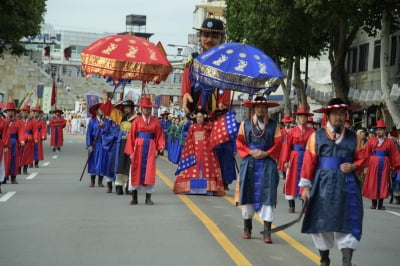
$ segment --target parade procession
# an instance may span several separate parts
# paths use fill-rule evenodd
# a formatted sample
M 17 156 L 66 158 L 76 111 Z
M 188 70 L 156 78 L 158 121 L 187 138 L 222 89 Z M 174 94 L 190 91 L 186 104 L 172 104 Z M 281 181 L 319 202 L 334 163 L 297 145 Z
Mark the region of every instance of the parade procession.
M 40 0 L 25 17 L 3 11 L 14 9 L 12 1 L 6 0 L 0 4 L 0 13 L 10 21 L 20 19 L 30 31 L 24 30 L 14 22 L 3 25 L 22 35 L 17 38 L 8 31 L 0 30 L 0 214 L 0 265 L 269 265 L 273 266 L 296 265 L 398 265 L 400 250 L 398 242 L 400 218 L 400 35 L 397 1 L 331 1 L 311 4 L 301 1 L 223 1 L 193 0 L 184 3 L 194 9 L 187 45 L 177 45 L 162 37 L 164 31 L 173 36 L 182 13 L 168 10 L 172 16 L 162 20 L 160 31 L 149 22 L 149 29 L 157 32 L 154 36 L 146 30 L 146 15 L 126 15 L 126 32 L 105 29 L 100 33 L 57 31 L 48 25 L 52 12 L 60 8 L 53 0 Z M 84 13 L 87 30 L 94 21 L 103 27 L 104 15 L 99 16 L 101 1 Z M 149 10 L 168 8 L 159 1 L 149 1 Z M 115 5 L 131 6 L 130 1 L 116 0 Z

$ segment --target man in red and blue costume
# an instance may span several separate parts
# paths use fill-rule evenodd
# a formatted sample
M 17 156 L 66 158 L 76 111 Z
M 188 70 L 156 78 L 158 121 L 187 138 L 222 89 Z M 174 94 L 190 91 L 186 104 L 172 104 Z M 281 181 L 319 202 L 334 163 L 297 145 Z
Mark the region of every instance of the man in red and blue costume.
M 242 216 L 244 220 L 244 233 L 242 238 L 247 239 L 251 239 L 252 219 L 256 212 L 264 222 L 264 242 L 271 245 L 272 241 L 270 233 L 272 222 L 274 218 L 274 212 L 273 208 L 276 206 L 277 194 L 277 189 L 279 182 L 279 175 L 276 161 L 279 157 L 282 143 L 282 138 L 280 128 L 275 120 L 269 118 L 268 113 L 268 107 L 278 106 L 279 104 L 269 102 L 264 96 L 258 96 L 253 100 L 245 101 L 242 105 L 251 108 L 250 117 L 242 122 L 241 122 L 236 142 L 239 155 L 243 159 L 240 165 L 240 182 L 239 205 L 243 205 L 242 212 Z
M 283 127 L 281 128 L 282 142 L 282 146 L 283 147 L 284 146 L 286 142 L 287 134 L 291 128 L 291 122 L 295 121 L 294 120 L 289 114 L 287 114 L 282 118 L 281 123 L 283 123 Z M 282 175 L 283 175 L 283 179 L 286 179 L 286 172 L 287 170 L 285 166 L 285 162 L 282 157 L 283 155 L 284 149 L 282 147 L 281 152 L 279 157 L 278 164 L 278 170 L 281 171 Z
M 192 113 L 198 106 L 202 106 L 209 112 L 219 109 L 222 110 L 229 107 L 230 103 L 230 90 L 222 90 L 217 88 L 212 90 L 203 90 L 199 88 L 196 88 L 191 74 L 193 60 L 199 53 L 193 53 L 188 59 L 185 65 L 181 90 L 182 100 L 183 101 L 182 106 L 186 114 Z M 223 43 L 225 31 L 223 23 L 221 20 L 214 18 L 206 18 L 202 23 L 201 28 L 194 28 L 199 31 L 201 50 L 202 53 Z
M 374 126 L 377 136 L 369 139 L 365 146 L 365 153 L 367 170 L 363 187 L 363 196 L 372 200 L 372 205 L 369 207 L 372 209 L 387 210 L 383 204 L 384 199 L 389 196 L 389 192 L 390 172 L 392 167 L 399 177 L 400 175 L 400 154 L 392 139 L 386 137 L 385 131 L 386 127 L 384 120 L 378 120 L 376 126 Z
M 20 120 L 22 123 L 25 137 L 24 142 L 25 140 L 25 144 L 21 149 L 21 156 L 20 165 L 23 169 L 23 174 L 25 175 L 29 174 L 27 170 L 29 166 L 33 164 L 34 158 L 34 144 L 37 139 L 37 135 L 35 129 L 35 124 L 33 120 L 30 116 L 30 109 L 31 109 L 29 105 L 24 105 L 22 109 L 21 108 L 22 114 L 22 116 Z
M 289 213 L 295 213 L 295 199 L 300 196 L 300 190 L 298 186 L 304 155 L 304 153 L 307 141 L 310 136 L 315 130 L 307 126 L 308 117 L 312 117 L 313 115 L 306 107 L 300 106 L 294 114 L 296 117 L 297 125 L 289 130 L 286 137 L 286 142 L 283 143 L 281 152 L 282 156 L 281 159 L 284 163 L 284 165 L 287 170 L 284 188 L 285 199 L 289 201 Z
M 61 150 L 61 146 L 63 146 L 64 137 L 63 136 L 63 130 L 66 126 L 66 120 L 62 117 L 63 111 L 59 109 L 54 109 L 56 110 L 52 111 L 54 114 L 49 123 L 49 127 L 51 128 L 51 136 L 50 145 L 53 146 L 53 152 L 59 151 Z
M 154 187 L 156 179 L 156 159 L 158 155 L 163 154 L 165 146 L 165 140 L 159 119 L 150 115 L 153 107 L 157 107 L 157 105 L 153 104 L 149 96 L 142 96 L 141 102 L 136 105 L 142 108 L 142 116 L 137 118 L 132 122 L 131 129 L 128 134 L 125 149 L 125 153 L 129 155 L 131 160 L 131 168 L 129 178 L 129 190 L 132 191 L 132 199 L 129 204 L 134 205 L 138 204 L 137 195 L 137 189 L 139 188 L 145 191 L 146 195 L 145 203 L 148 205 L 153 205 L 154 203 L 151 199 L 151 195 L 154 191 Z
M 40 161 L 44 160 L 43 143 L 47 138 L 47 130 L 45 121 L 41 118 L 43 111 L 42 111 L 40 106 L 37 106 L 32 109 L 33 113 L 33 120 L 35 124 L 35 130 L 37 135 L 37 139 L 35 140 L 34 149 L 34 166 L 35 168 L 39 168 L 39 161 Z
M 360 181 L 355 174 L 356 170 L 361 171 L 364 161 L 361 138 L 352 131 L 344 127 L 348 110 L 354 109 L 339 98 L 332 98 L 326 107 L 313 111 L 324 113 L 323 126 L 309 137 L 304 155 L 303 164 L 299 186 L 302 187 L 302 198 L 308 202 L 301 232 L 311 234 L 315 245 L 321 255 L 321 265 L 330 265 L 329 251 L 334 245 L 335 237 L 338 247 L 342 253 L 342 261 L 345 266 L 351 265 L 353 251 L 358 247 L 362 232 L 363 207 Z
M 2 134 L 4 156 L 5 162 L 5 178 L 3 183 L 7 182 L 9 175 L 11 178 L 11 184 L 18 184 L 16 177 L 19 173 L 20 153 L 20 147 L 23 147 L 25 144 L 25 134 L 23 130 L 23 126 L 21 121 L 16 118 L 17 108 L 13 102 L 9 102 L 4 109 L 4 111 L 7 115 L 7 118 L 5 118 L 6 127 Z

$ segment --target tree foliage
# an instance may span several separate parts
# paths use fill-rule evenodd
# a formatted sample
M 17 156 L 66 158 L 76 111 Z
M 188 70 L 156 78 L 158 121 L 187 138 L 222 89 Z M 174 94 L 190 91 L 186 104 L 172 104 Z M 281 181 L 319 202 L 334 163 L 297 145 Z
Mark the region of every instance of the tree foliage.
M 324 46 L 324 40 L 320 30 L 313 23 L 310 16 L 306 16 L 303 8 L 297 6 L 295 0 L 250 0 L 246 1 L 236 0 L 227 0 L 227 9 L 226 13 L 228 37 L 230 41 L 241 41 L 245 39 L 251 44 L 264 51 L 276 59 L 281 58 L 287 58 L 291 56 L 299 56 L 303 57 L 307 55 L 317 57 L 319 56 Z
M 29 36 L 36 36 L 40 31 L 43 20 L 43 16 L 46 10 L 46 0 L 0 0 L 0 55 L 4 54 L 6 51 L 10 51 L 12 54 L 19 55 L 24 52 L 24 48 L 20 43 L 21 38 Z
M 337 97 L 347 99 L 349 84 L 348 76 L 345 66 L 347 52 L 355 37 L 358 30 L 361 28 L 374 36 L 381 27 L 382 12 L 384 8 L 392 10 L 391 15 L 392 30 L 400 26 L 394 22 L 399 18 L 400 1 L 396 0 L 268 0 L 227 0 L 227 26 L 229 38 L 236 41 L 246 38 L 252 44 L 265 51 L 275 58 L 288 58 L 294 56 L 307 56 L 317 57 L 323 50 L 328 50 L 329 59 L 331 64 L 331 77 Z

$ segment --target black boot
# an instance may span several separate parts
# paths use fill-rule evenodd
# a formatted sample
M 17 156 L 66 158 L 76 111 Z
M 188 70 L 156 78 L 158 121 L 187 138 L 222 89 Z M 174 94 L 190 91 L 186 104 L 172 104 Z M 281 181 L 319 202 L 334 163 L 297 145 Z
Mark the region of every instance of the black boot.
M 14 184 L 18 184 L 18 182 L 16 180 L 16 176 L 11 176 L 11 183 Z
M 252 220 L 251 218 L 249 219 L 244 219 L 244 232 L 242 238 L 245 239 L 251 239 L 252 225 Z
M 132 193 L 130 190 L 129 192 L 128 185 L 125 185 L 125 194 L 127 195 L 131 195 Z
M 136 205 L 137 203 L 137 190 L 133 190 L 135 191 L 132 191 L 132 200 L 130 201 L 130 205 Z
M 115 186 L 116 192 L 116 194 L 119 195 L 123 195 L 123 191 L 122 186 L 118 185 Z
M 295 211 L 295 200 L 289 200 L 289 208 L 288 212 L 290 213 L 294 213 Z
M 39 161 L 37 161 L 39 160 L 35 161 L 34 167 L 37 168 L 39 168 Z
M 56 152 L 56 148 L 53 148 L 53 152 Z
M 28 173 L 27 168 L 28 170 L 28 165 L 24 165 L 23 168 L 23 173 L 24 175 L 28 175 Z
M 146 193 L 146 198 L 145 203 L 148 205 L 153 205 L 154 203 L 151 199 L 151 193 Z
M 2 184 L 6 184 L 9 179 L 9 177 L 7 176 L 5 176 L 3 181 Z
M 98 182 L 98 186 L 100 187 L 104 187 L 103 183 L 102 185 L 103 177 L 102 175 L 99 175 Z
M 91 178 L 91 182 L 89 186 L 90 187 L 94 187 L 95 185 L 95 179 L 96 175 L 92 175 L 90 176 Z
M 372 202 L 372 206 L 371 204 L 370 209 L 376 209 L 377 205 L 377 200 L 371 200 Z
M 107 182 L 107 189 L 106 193 L 111 193 L 112 191 L 112 182 Z
M 342 265 L 345 266 L 349 266 L 353 265 L 351 263 L 353 251 L 353 249 L 349 248 L 343 248 L 342 250 L 341 248 L 342 256 L 343 256 L 342 259 Z
M 265 243 L 272 244 L 271 234 L 270 233 L 272 222 L 264 221 L 264 241 Z
M 379 199 L 378 202 L 378 209 L 381 210 L 386 210 L 386 208 L 387 207 L 383 206 L 383 203 L 384 199 Z
M 330 265 L 329 250 L 319 250 L 320 255 L 321 259 L 320 260 L 321 266 L 328 266 Z

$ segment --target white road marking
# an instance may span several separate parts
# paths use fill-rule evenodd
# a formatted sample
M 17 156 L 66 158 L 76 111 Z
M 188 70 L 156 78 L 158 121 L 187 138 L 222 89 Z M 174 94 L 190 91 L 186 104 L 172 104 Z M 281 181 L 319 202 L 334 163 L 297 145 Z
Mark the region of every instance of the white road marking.
M 58 158 L 58 155 L 54 155 L 53 154 L 52 159 L 54 159 Z
M 41 165 L 43 166 L 47 166 L 51 163 L 49 162 L 45 162 Z
M 388 210 L 386 211 L 394 215 L 399 216 L 400 216 L 400 213 L 392 211 L 388 211 Z
M 39 174 L 36 172 L 35 172 L 30 174 L 25 178 L 28 180 L 32 179 Z
M 7 192 L 5 195 L 0 198 L 0 202 L 5 202 L 9 199 L 15 194 L 17 193 L 15 192 Z

